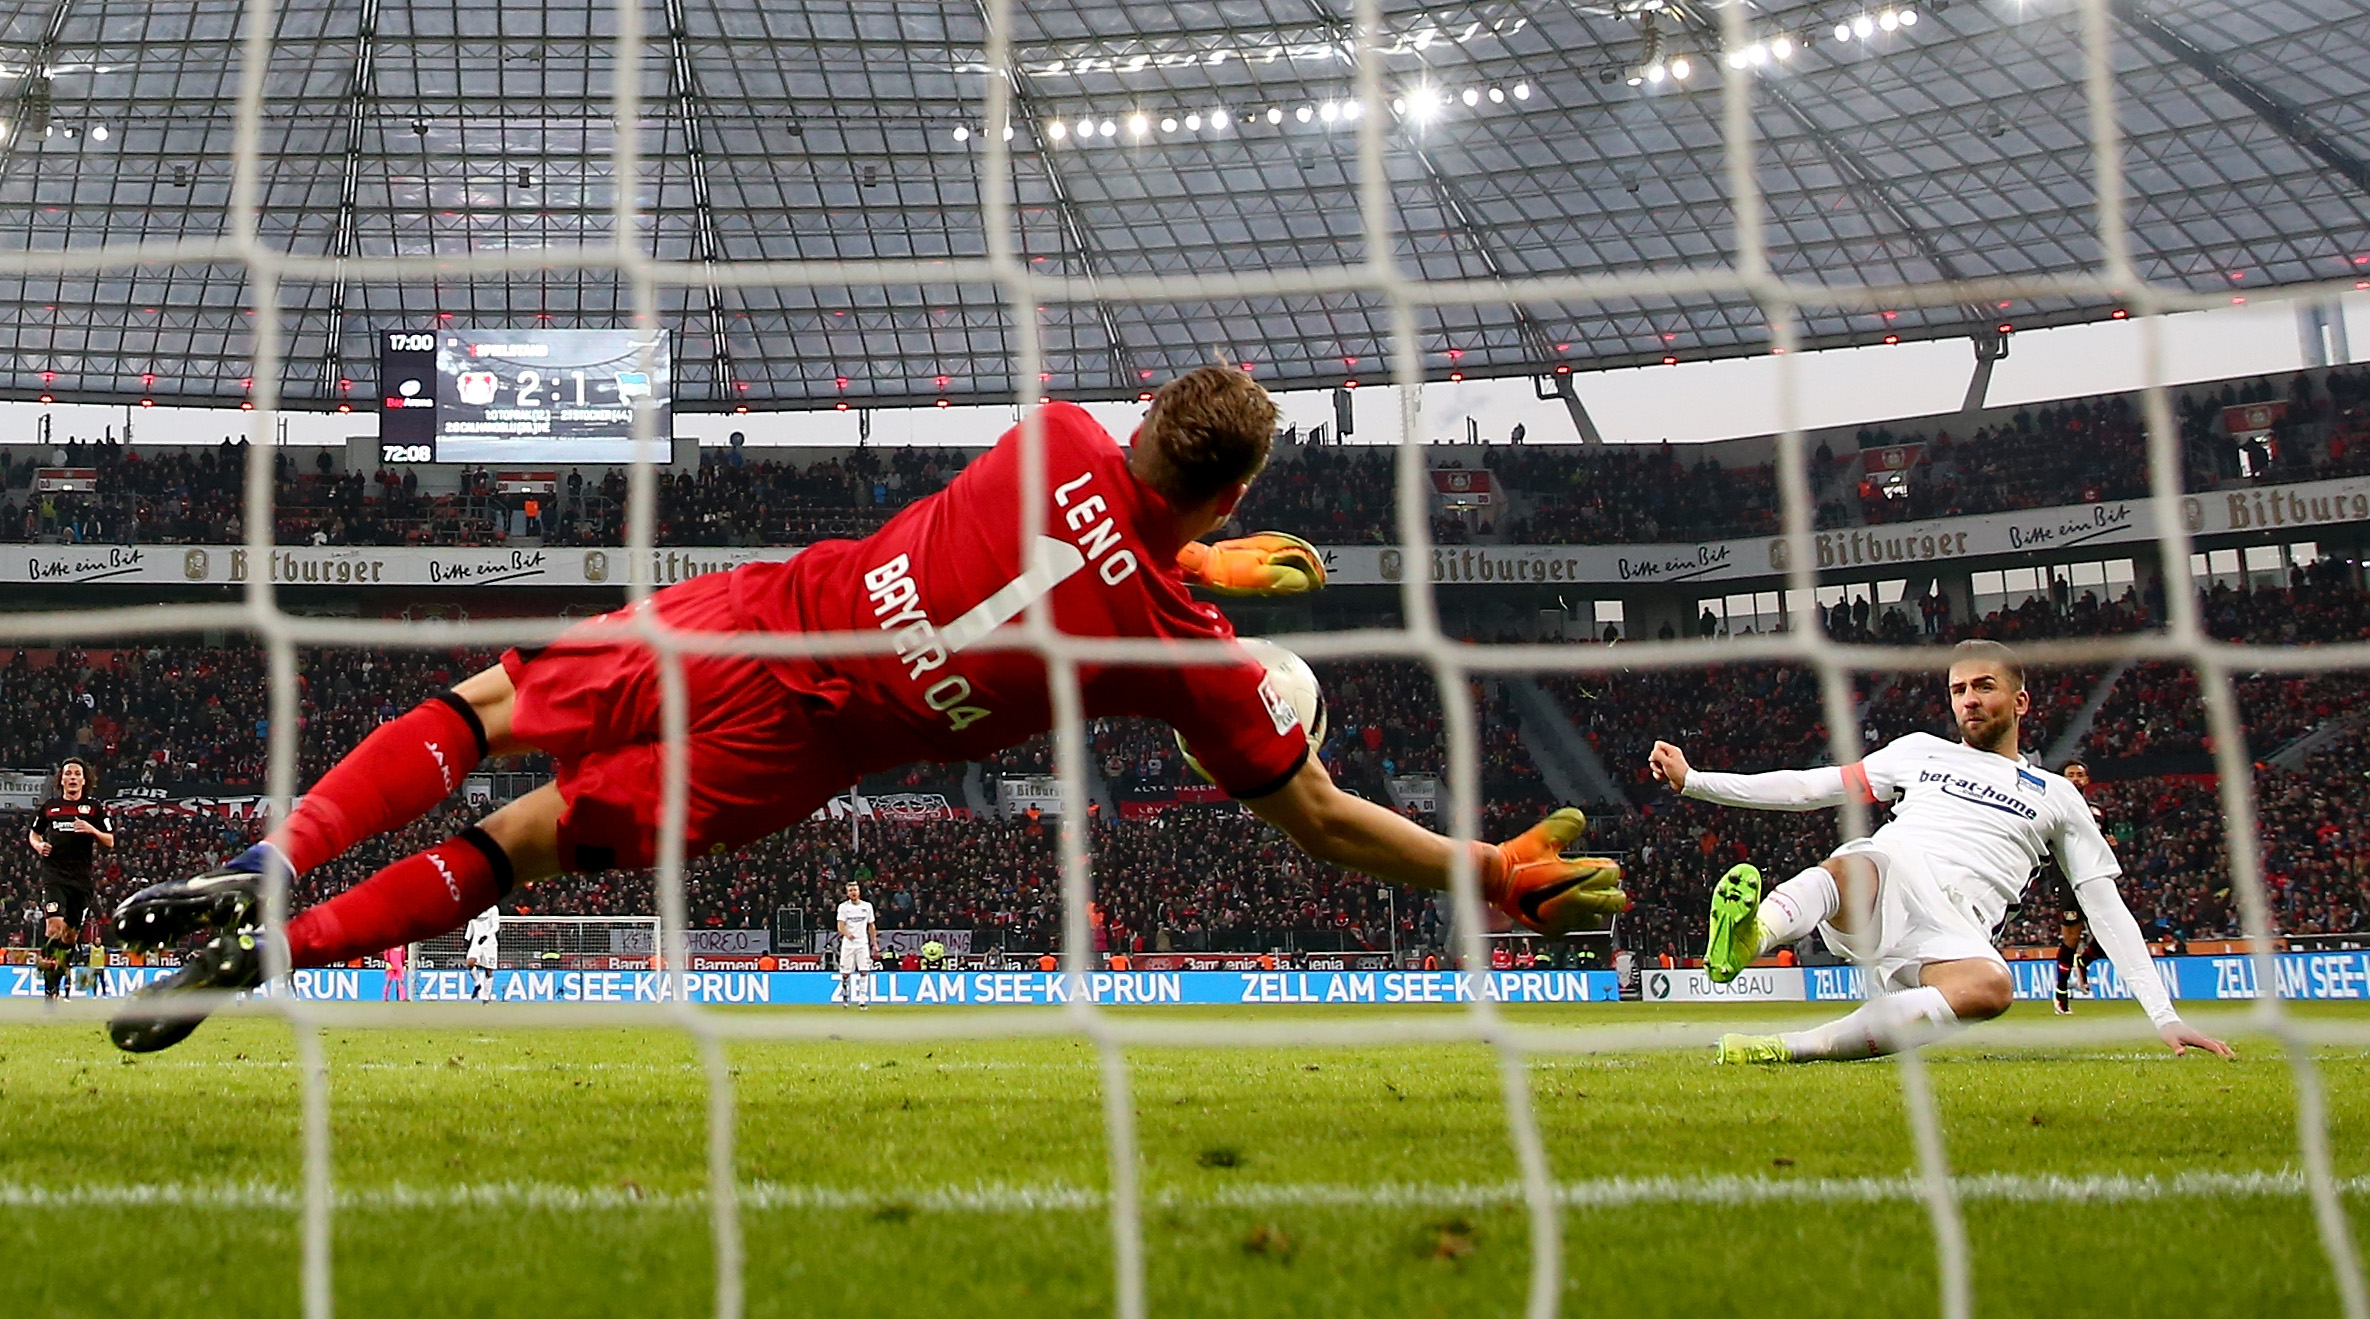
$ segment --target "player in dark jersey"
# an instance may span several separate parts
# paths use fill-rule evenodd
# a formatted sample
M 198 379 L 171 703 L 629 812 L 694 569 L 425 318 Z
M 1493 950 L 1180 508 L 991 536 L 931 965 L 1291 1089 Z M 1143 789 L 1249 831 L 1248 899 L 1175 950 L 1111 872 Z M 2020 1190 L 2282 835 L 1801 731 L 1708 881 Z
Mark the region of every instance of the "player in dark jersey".
M 2057 956 L 2053 998 L 2054 1010 L 2059 1015 L 2071 1015 L 2073 994 L 2088 992 L 2086 967 L 2090 962 L 2103 955 L 2088 930 L 2086 915 L 2075 901 L 2069 887 L 2061 908 L 2061 941 Z M 2092 781 L 2084 761 L 2071 760 L 2061 768 L 2061 774 L 2087 797 Z M 2094 803 L 2089 808 L 2104 830 L 2106 820 L 2102 811 Z
M 674 586 L 604 620 L 612 627 L 643 612 L 689 633 L 878 634 L 890 646 L 877 654 L 765 658 L 684 653 L 679 665 L 688 707 L 685 856 L 727 853 L 806 818 L 858 776 L 915 761 L 965 762 L 1017 744 L 1053 725 L 1047 665 L 1032 651 L 981 644 L 1039 600 L 1065 635 L 1227 643 L 1234 631 L 1188 584 L 1282 594 L 1321 586 L 1324 568 L 1307 545 L 1279 535 L 1196 546 L 1226 522 L 1265 461 L 1276 419 L 1273 401 L 1241 371 L 1214 367 L 1191 372 L 1160 389 L 1128 450 L 1075 405 L 1041 407 L 1040 532 L 1023 544 L 1024 443 L 1018 427 L 938 493 L 912 504 L 865 540 L 819 542 L 786 563 L 753 563 Z M 481 757 L 540 749 L 554 757 L 555 781 L 288 922 L 290 965 L 327 965 L 449 932 L 520 884 L 562 873 L 652 864 L 666 779 L 659 661 L 645 645 L 590 635 L 583 624 L 547 647 L 508 651 L 500 663 L 379 728 L 316 784 L 273 837 L 221 870 L 145 889 L 118 908 L 115 926 L 126 941 L 155 945 L 203 930 L 211 938 L 149 995 L 250 988 L 263 976 L 257 926 L 261 870 L 277 858 L 301 876 L 365 838 L 417 820 L 452 792 Z M 1314 856 L 1381 880 L 1445 889 L 1455 844 L 1389 810 L 1336 789 L 1292 712 L 1248 653 L 1234 647 L 1189 666 L 1081 662 L 1083 716 L 1140 715 L 1170 722 L 1218 784 Z M 1551 934 L 1598 927 L 1628 904 L 1612 861 L 1562 856 L 1586 823 L 1567 808 L 1505 845 L 1474 845 L 1484 895 L 1515 919 Z M 145 1052 L 178 1042 L 197 1022 L 186 1007 L 127 1009 L 110 1028 L 118 1047 Z
M 115 846 L 114 827 L 102 804 L 95 800 L 96 775 L 89 763 L 71 757 L 57 770 L 57 794 L 40 805 L 26 838 L 38 857 L 43 942 L 37 957 L 46 998 L 56 999 L 67 989 L 69 963 L 79 963 L 93 939 L 99 911 L 93 880 L 96 850 Z

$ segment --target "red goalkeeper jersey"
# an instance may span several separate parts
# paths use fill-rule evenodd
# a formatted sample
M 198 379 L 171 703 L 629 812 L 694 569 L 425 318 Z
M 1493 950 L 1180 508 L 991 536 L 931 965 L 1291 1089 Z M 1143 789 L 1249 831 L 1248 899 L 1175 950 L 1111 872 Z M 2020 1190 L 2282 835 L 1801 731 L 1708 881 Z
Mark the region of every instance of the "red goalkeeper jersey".
M 832 704 L 844 754 L 861 773 L 914 761 L 975 761 L 1051 727 L 1047 666 L 1031 652 L 981 649 L 976 644 L 1042 597 L 1064 633 L 1096 637 L 1232 639 L 1233 628 L 1214 606 L 1192 599 L 1174 563 L 1180 547 L 1165 500 L 1130 474 L 1117 441 L 1081 407 L 1058 403 L 1042 408 L 1045 472 L 1043 532 L 1025 556 L 1021 542 L 1022 450 L 1018 427 L 941 491 L 906 508 L 863 541 L 822 541 L 786 563 L 750 563 L 732 574 L 735 609 L 758 629 L 777 632 L 878 632 L 893 640 L 895 654 L 776 661 L 768 667 L 792 689 Z M 1141 715 L 1171 723 L 1222 787 L 1238 797 L 1260 796 L 1284 785 L 1310 751 L 1295 716 L 1248 654 L 1192 667 L 1081 666 L 1085 711 L 1090 716 Z

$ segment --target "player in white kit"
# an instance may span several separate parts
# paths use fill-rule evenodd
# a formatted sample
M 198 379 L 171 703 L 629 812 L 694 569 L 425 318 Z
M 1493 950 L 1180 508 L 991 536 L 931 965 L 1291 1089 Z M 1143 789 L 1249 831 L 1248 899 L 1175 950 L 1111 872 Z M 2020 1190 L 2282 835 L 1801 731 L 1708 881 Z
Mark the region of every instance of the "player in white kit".
M 1704 966 L 1714 981 L 1729 981 L 1760 955 L 1819 930 L 1830 948 L 1867 968 L 1872 998 L 1852 1014 L 1812 1030 L 1769 1036 L 1727 1035 L 1718 1046 L 1721 1062 L 1775 1063 L 1876 1057 L 1941 1039 L 1967 1022 L 1995 1018 L 2011 1006 L 2014 980 L 1993 942 L 2045 855 L 2054 855 L 2102 947 L 2176 1056 L 2194 1045 L 2229 1058 L 2228 1046 L 2185 1025 L 2175 1012 L 2137 924 L 2115 888 L 2120 868 L 2079 790 L 2019 754 L 2019 724 L 2030 705 L 2021 664 L 2005 645 L 1971 640 L 1957 646 L 1948 675 L 1949 703 L 1962 740 L 1954 743 L 1921 732 L 1899 738 L 1852 766 L 1727 775 L 1692 769 L 1678 747 L 1658 741 L 1649 758 L 1654 774 L 1688 797 L 1730 806 L 1797 811 L 1837 806 L 1849 799 L 1896 802 L 1889 822 L 1762 896 L 1760 872 L 1748 864 L 1732 868 L 1715 887 Z
M 877 922 L 873 905 L 862 899 L 859 884 L 851 882 L 846 885 L 846 897 L 836 910 L 836 924 L 840 940 L 838 952 L 843 1007 L 854 1006 L 868 1010 L 870 1003 L 870 974 L 876 968 L 878 953 Z
M 471 998 L 480 1001 L 493 1002 L 494 971 L 499 963 L 498 937 L 501 921 L 501 914 L 498 905 L 489 908 L 470 919 L 465 928 L 466 950 L 465 958 L 472 977 Z

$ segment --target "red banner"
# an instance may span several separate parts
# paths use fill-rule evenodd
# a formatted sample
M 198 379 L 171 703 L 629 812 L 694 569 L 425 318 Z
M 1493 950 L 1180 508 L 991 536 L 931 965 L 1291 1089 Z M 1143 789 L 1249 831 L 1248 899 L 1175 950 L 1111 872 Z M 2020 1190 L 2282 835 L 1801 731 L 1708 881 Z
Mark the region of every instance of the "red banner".
M 1487 505 L 1491 503 L 1494 486 L 1493 474 L 1489 470 L 1431 469 L 1430 476 L 1436 491 L 1447 503 L 1459 505 Z
M 1924 447 L 1921 443 L 1866 449 L 1861 454 L 1864 471 L 1870 474 L 1907 471 L 1918 461 Z
M 2222 409 L 2225 430 L 2232 436 L 2256 434 L 2270 431 L 2285 418 L 2288 406 L 2285 400 L 2237 405 Z

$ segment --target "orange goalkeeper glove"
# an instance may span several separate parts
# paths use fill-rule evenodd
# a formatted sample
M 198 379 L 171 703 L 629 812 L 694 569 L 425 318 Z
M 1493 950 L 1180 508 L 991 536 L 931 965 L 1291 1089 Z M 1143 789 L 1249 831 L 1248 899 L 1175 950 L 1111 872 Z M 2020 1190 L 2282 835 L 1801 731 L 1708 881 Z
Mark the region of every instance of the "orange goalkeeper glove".
M 1481 845 L 1483 895 L 1513 920 L 1552 937 L 1607 928 L 1612 917 L 1630 908 L 1630 898 L 1621 888 L 1622 868 L 1611 859 L 1563 856 L 1563 848 L 1586 833 L 1586 818 L 1578 809 L 1559 809 L 1519 836 L 1500 845 Z
M 1320 551 L 1304 540 L 1284 533 L 1266 532 L 1247 537 L 1208 544 L 1197 542 L 1186 544 L 1177 559 L 1187 581 L 1225 595 L 1294 595 L 1324 588 L 1327 579 Z

